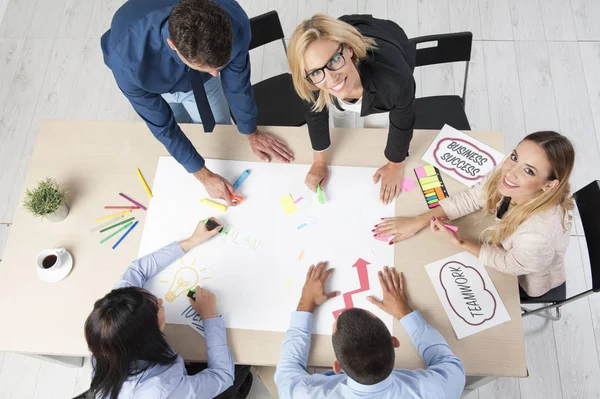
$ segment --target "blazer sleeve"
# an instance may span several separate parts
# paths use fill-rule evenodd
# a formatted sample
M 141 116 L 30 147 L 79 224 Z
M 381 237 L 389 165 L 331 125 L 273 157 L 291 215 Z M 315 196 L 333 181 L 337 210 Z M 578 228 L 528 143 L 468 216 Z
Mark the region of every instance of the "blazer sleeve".
M 329 121 L 329 112 L 327 107 L 320 111 L 309 110 L 306 114 L 306 120 L 312 147 L 314 151 L 323 151 L 329 148 L 331 144 L 330 138 Z
M 409 147 L 413 136 L 413 131 L 416 119 L 415 96 L 415 83 L 414 78 L 410 77 L 407 81 L 405 86 L 401 89 L 389 114 L 390 123 L 387 144 L 384 153 L 385 157 L 391 162 L 400 162 L 404 161 L 408 154 Z

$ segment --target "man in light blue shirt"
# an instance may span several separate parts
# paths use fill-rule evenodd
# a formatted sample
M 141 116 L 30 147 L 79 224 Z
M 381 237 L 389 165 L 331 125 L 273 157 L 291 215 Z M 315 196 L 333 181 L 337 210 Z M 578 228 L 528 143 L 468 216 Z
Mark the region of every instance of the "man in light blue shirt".
M 452 352 L 443 337 L 425 321 L 419 311 L 412 311 L 408 305 L 402 274 L 388 267 L 378 273 L 383 292 L 383 300 L 379 301 L 372 297 L 367 299 L 400 321 L 425 363 L 427 369 L 411 370 L 393 369 L 395 360 L 394 348 L 399 348 L 399 341 L 391 335 L 384 323 L 369 311 L 356 308 L 344 311 L 334 323 L 332 340 L 336 359 L 333 365 L 335 375 L 307 374 L 306 367 L 310 349 L 313 313 L 317 306 L 339 293 L 324 293 L 324 284 L 333 269 L 325 271 L 326 262 L 310 267 L 297 309 L 292 315 L 290 327 L 286 333 L 275 375 L 275 381 L 281 399 L 356 398 L 375 398 L 379 399 L 396 398 L 459 398 L 465 386 L 465 373 L 461 362 Z

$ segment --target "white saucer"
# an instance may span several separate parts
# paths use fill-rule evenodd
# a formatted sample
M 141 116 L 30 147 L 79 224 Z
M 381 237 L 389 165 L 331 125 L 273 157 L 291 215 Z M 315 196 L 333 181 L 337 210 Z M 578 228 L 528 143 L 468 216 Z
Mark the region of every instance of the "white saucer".
M 38 276 L 42 280 L 46 282 L 57 282 L 67 277 L 72 269 L 73 265 L 73 260 L 72 256 L 69 252 L 65 250 L 65 259 L 63 263 L 60 268 L 56 269 L 42 269 L 36 266 Z

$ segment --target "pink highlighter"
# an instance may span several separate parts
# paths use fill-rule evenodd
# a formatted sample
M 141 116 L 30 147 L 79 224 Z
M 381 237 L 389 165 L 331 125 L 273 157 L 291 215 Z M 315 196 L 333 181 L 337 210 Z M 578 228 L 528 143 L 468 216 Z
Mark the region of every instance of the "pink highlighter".
M 451 225 L 447 224 L 444 224 L 445 227 L 450 230 L 454 233 L 457 233 L 458 227 L 456 226 Z

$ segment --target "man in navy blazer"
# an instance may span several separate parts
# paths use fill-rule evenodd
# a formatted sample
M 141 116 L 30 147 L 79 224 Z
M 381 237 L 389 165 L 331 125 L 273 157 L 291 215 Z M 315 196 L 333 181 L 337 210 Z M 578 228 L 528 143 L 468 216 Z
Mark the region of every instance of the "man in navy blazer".
M 228 124 L 230 108 L 241 134 L 247 135 L 253 152 L 267 162 L 272 155 L 285 162 L 293 161 L 293 154 L 281 141 L 256 129 L 257 110 L 250 79 L 249 45 L 252 38 L 248 16 L 235 0 L 128 0 L 114 15 L 110 29 L 100 39 L 106 65 L 111 69 L 119 87 L 154 135 L 186 170 L 202 182 L 211 197 L 223 199 L 231 206 L 233 189 L 228 181 L 206 168 L 204 159 L 196 150 L 177 123 L 191 121 L 199 123 L 204 119 L 205 131 L 211 131 L 215 123 Z

